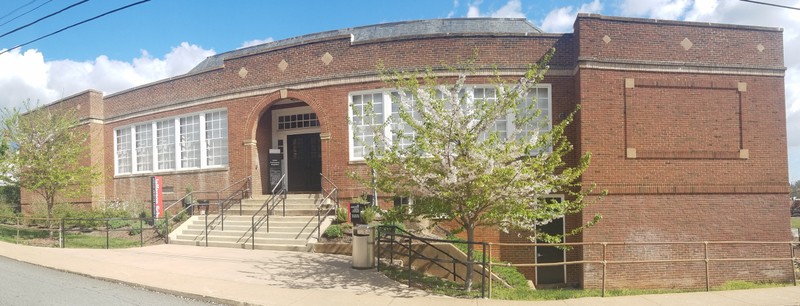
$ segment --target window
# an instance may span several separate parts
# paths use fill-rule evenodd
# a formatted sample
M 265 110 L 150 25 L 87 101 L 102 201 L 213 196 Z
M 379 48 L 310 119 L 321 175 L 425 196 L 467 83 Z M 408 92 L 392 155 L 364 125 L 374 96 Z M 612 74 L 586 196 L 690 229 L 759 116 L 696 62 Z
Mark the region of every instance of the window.
M 386 90 L 378 93 L 373 92 L 351 93 L 349 114 L 351 122 L 350 129 L 350 160 L 361 160 L 369 153 L 371 148 L 376 145 L 376 137 L 385 137 L 390 140 L 395 135 L 402 135 L 399 140 L 399 147 L 408 149 L 414 136 L 413 131 L 399 118 L 400 106 L 393 102 L 392 98 L 400 98 L 396 91 Z M 547 84 L 541 84 L 534 88 L 531 88 L 526 97 L 520 104 L 520 109 L 532 111 L 540 110 L 539 116 L 527 125 L 522 127 L 514 127 L 514 114 L 508 114 L 497 119 L 491 130 L 497 132 L 499 137 L 505 138 L 514 133 L 516 128 L 520 128 L 527 132 L 542 131 L 549 131 L 551 127 L 551 86 Z M 477 85 L 465 88 L 461 94 L 466 95 L 473 101 L 480 99 L 489 103 L 497 103 L 496 88 L 485 85 Z M 375 135 L 375 128 L 383 124 L 386 120 L 390 120 L 389 128 L 383 131 L 383 135 Z M 418 118 L 419 114 L 413 111 L 413 100 L 412 102 L 412 116 Z M 370 101 L 372 105 L 372 112 L 374 116 L 370 117 Z
M 136 170 L 140 172 L 145 171 L 151 171 L 152 169 L 153 146 L 152 131 L 152 124 L 144 124 L 135 126 L 135 133 L 136 139 L 135 143 L 136 153 L 136 163 L 137 167 Z
M 228 129 L 227 110 L 218 110 L 209 112 L 180 117 L 176 117 L 119 128 L 115 130 L 115 174 L 148 173 L 161 171 L 198 169 L 228 166 Z
M 200 130 L 199 115 L 180 118 L 180 130 L 181 168 L 198 168 L 200 165 Z
M 384 105 L 384 93 L 368 93 L 368 94 L 351 95 L 351 103 L 350 112 L 352 123 L 351 129 L 352 137 L 350 138 L 352 151 L 351 157 L 362 158 L 370 152 L 370 148 L 374 147 L 376 143 L 375 137 L 380 135 L 375 135 L 375 129 L 384 123 Z M 371 112 L 373 116 L 370 116 Z
M 295 114 L 291 115 L 279 116 L 278 119 L 277 130 L 284 130 L 302 128 L 314 127 L 319 126 L 319 121 L 318 121 L 316 113 L 308 113 L 304 114 Z
M 117 166 L 116 168 L 119 173 L 130 173 L 132 169 L 131 164 L 132 151 L 131 144 L 131 133 L 130 129 L 121 129 L 116 131 L 116 142 L 115 149 Z
M 227 112 L 225 111 L 206 113 L 205 123 L 206 153 L 207 166 L 222 166 L 227 165 L 228 161 L 227 150 L 228 152 L 227 133 Z
M 168 170 L 175 169 L 175 124 L 174 119 L 172 120 L 160 121 L 156 123 L 156 147 L 158 163 L 157 164 L 157 170 Z
M 400 113 L 401 103 L 394 103 L 394 101 L 398 101 L 402 98 L 398 93 L 394 92 L 392 93 L 391 114 L 391 135 L 393 140 L 399 142 L 398 144 L 401 149 L 406 149 L 410 146 L 415 135 L 415 131 L 400 117 Z M 413 96 L 407 94 L 403 99 L 407 99 L 407 103 L 410 108 L 405 112 L 409 112 L 412 117 L 418 120 L 421 118 L 418 113 L 414 111 L 414 105 Z M 397 137 L 400 139 L 393 139 Z

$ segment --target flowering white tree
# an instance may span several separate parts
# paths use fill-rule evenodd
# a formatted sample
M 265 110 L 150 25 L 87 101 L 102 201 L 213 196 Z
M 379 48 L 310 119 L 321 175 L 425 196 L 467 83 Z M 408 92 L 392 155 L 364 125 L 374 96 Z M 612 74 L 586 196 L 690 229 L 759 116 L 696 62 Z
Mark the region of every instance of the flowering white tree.
M 579 212 L 585 205 L 585 192 L 577 180 L 589 165 L 590 153 L 581 156 L 574 165 L 566 165 L 563 157 L 573 149 L 563 132 L 572 119 L 574 113 L 550 127 L 550 118 L 537 109 L 536 97 L 529 92 L 543 79 L 554 51 L 550 51 L 540 63 L 530 65 L 526 73 L 515 82 L 507 82 L 496 74 L 489 80 L 494 86 L 492 95 L 477 95 L 466 89 L 467 77 L 474 74 L 474 59 L 454 70 L 457 76 L 454 84 L 442 84 L 430 68 L 423 74 L 398 72 L 384 73 L 384 80 L 399 90 L 392 101 L 398 108 L 397 115 L 375 128 L 373 135 L 387 135 L 377 138 L 364 160 L 375 172 L 374 187 L 383 192 L 414 197 L 411 214 L 435 220 L 453 222 L 466 232 L 468 244 L 468 262 L 473 262 L 476 227 L 496 226 L 504 230 L 525 230 L 534 233 L 530 238 L 556 242 L 562 238 L 535 231 L 537 227 L 558 218 Z M 545 196 L 552 194 L 563 194 L 567 197 L 561 202 Z M 466 288 L 470 290 L 473 268 L 469 265 Z M 499 125 L 509 120 L 513 121 L 512 129 L 504 129 Z M 593 221 L 572 231 L 576 232 L 600 219 L 596 215 Z
M 85 158 L 89 148 L 86 144 L 89 136 L 87 131 L 78 127 L 79 121 L 74 111 L 50 109 L 43 107 L 31 108 L 27 102 L 24 109 L 6 108 L 2 110 L 3 119 L 0 123 L 0 132 L 3 139 L 2 147 L 11 148 L 0 153 L 0 173 L 6 174 L 0 177 L 0 181 L 37 193 L 43 197 L 47 206 L 48 220 L 52 218 L 52 209 L 59 198 L 78 197 L 87 194 L 100 175 L 93 165 L 84 165 L 80 162 Z

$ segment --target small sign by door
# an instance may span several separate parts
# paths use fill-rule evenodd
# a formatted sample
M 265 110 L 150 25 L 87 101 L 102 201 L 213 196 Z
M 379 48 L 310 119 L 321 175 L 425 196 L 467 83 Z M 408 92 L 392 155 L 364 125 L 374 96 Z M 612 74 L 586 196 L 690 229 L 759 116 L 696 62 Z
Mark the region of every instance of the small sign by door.
M 283 174 L 282 171 L 282 155 L 280 149 L 270 149 L 269 152 L 268 163 L 268 167 L 270 187 L 270 191 L 278 184 Z

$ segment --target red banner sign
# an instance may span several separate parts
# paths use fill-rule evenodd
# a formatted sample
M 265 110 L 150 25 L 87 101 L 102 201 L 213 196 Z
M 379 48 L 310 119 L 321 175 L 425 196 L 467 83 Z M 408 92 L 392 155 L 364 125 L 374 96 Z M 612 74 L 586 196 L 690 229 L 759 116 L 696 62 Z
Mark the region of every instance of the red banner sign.
M 162 176 L 152 176 L 151 179 L 151 194 L 152 210 L 152 214 L 154 218 L 160 218 L 163 216 L 163 212 L 164 206 L 163 208 L 162 183 Z

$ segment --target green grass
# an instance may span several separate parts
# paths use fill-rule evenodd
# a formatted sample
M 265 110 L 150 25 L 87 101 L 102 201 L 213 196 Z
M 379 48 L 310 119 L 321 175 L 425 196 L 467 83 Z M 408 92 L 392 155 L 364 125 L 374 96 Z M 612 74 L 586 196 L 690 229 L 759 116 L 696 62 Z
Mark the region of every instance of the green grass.
M 791 217 L 791 228 L 800 228 L 800 217 Z
M 49 239 L 53 243 L 48 246 L 54 247 L 58 247 L 58 230 L 53 231 L 53 238 L 50 238 L 50 231 L 46 229 L 30 228 L 20 228 L 19 233 L 19 240 L 17 240 L 17 229 L 9 226 L 0 225 L 0 241 L 30 245 L 33 239 L 39 239 L 38 244 L 47 244 L 46 241 L 42 241 L 41 239 Z M 65 238 L 66 248 L 106 248 L 106 236 L 98 236 L 79 233 L 66 233 Z M 108 241 L 109 248 L 123 248 L 136 247 L 140 246 L 139 236 L 137 235 L 127 239 L 123 239 L 111 237 Z
M 81 234 L 67 234 L 65 241 L 65 248 L 106 248 L 106 239 L 105 237 Z M 140 242 L 137 235 L 135 239 L 131 239 L 109 238 L 108 243 L 110 248 L 127 248 L 140 246 Z

